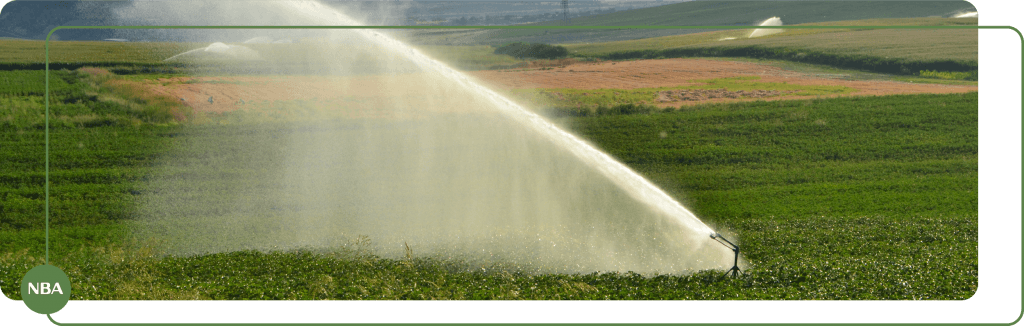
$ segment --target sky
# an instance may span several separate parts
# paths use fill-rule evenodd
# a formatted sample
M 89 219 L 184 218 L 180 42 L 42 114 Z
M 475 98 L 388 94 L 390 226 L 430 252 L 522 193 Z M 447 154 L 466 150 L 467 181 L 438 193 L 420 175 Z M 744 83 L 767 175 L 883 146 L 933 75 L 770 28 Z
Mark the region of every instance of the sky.
M 485 25 L 506 25 L 552 21 L 552 16 L 542 17 L 538 14 L 561 14 L 561 1 L 519 0 L 320 0 L 328 4 L 348 6 L 352 4 L 371 9 L 358 11 L 370 11 L 363 21 L 371 25 L 409 25 L 411 21 L 422 22 L 450 21 L 460 17 L 503 16 L 526 16 L 514 22 L 495 22 Z M 0 15 L 0 37 L 35 39 L 45 38 L 47 31 L 58 26 L 87 26 L 120 25 L 113 13 L 119 8 L 131 6 L 132 1 L 122 0 L 16 0 L 9 3 L 5 0 L 0 1 L 6 4 Z M 685 0 L 569 0 L 569 16 L 584 14 L 592 10 L 624 9 L 645 7 L 682 2 Z M 64 39 L 100 39 L 114 37 L 110 31 L 76 31 L 60 34 Z M 182 0 L 166 0 L 168 4 L 179 3 L 184 4 L 197 2 Z
M 561 13 L 557 0 L 551 1 L 528 0 L 522 1 L 406 1 L 400 2 L 376 0 L 322 0 L 327 6 L 351 8 L 357 19 L 369 25 L 404 25 L 414 21 L 452 21 L 457 18 L 490 16 L 497 17 L 486 25 L 507 25 L 547 20 L 552 19 L 541 14 Z M 129 24 L 136 25 L 160 25 L 154 21 L 126 20 L 117 11 L 129 7 L 167 7 L 176 8 L 195 7 L 196 1 L 166 0 L 113 1 L 74 1 L 14 0 L 18 3 L 9 3 L 0 14 L 0 37 L 9 38 L 42 40 L 47 37 L 47 32 L 56 26 L 104 26 Z M 620 10 L 679 3 L 679 0 L 651 1 L 595 1 L 576 0 L 570 6 L 570 17 L 593 14 L 597 11 Z M 126 37 L 126 31 L 102 30 L 70 30 L 55 34 L 57 40 L 86 40 L 125 39 L 131 41 L 155 40 L 152 31 L 144 32 L 136 31 L 133 37 Z M 230 15 L 248 15 L 254 13 L 246 3 L 265 2 L 243 0 L 231 2 L 239 6 Z M 217 21 L 197 20 L 192 25 L 218 25 Z M 202 41 L 222 41 L 212 35 Z M 6 4 L 12 0 L 0 0 Z M 184 41 L 180 38 L 173 41 Z
M 442 17 L 451 17 L 469 15 L 497 14 L 528 15 L 551 12 L 561 12 L 561 1 L 516 0 L 397 0 L 393 3 L 409 8 L 408 13 L 430 15 Z M 569 11 L 585 11 L 597 9 L 606 9 L 610 8 L 621 9 L 647 7 L 681 2 L 685 0 L 575 0 L 569 2 Z M 353 2 L 350 0 L 331 0 L 338 3 Z

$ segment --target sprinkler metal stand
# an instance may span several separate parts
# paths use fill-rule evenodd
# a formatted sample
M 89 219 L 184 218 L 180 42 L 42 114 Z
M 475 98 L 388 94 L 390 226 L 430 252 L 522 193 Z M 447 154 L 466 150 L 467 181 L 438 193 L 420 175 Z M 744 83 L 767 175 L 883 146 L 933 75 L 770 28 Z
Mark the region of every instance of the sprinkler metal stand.
M 717 233 L 711 233 L 711 238 L 717 241 L 732 250 L 735 254 L 734 259 L 734 266 L 730 270 L 726 271 L 725 276 L 732 272 L 733 277 L 736 277 L 740 271 L 738 267 L 738 258 L 740 250 L 739 246 L 734 244 L 723 237 Z

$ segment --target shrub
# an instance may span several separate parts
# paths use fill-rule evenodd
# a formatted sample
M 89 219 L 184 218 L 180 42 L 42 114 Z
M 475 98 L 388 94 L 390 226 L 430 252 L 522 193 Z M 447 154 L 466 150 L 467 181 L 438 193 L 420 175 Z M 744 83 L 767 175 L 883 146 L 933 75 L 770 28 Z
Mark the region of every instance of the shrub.
M 539 43 L 532 43 L 516 42 L 499 47 L 493 52 L 496 54 L 505 54 L 517 58 L 527 58 L 550 59 L 564 58 L 568 55 L 568 51 L 565 47 Z
M 651 105 L 629 103 L 617 105 L 611 108 L 611 114 L 620 114 L 624 115 L 633 114 L 649 114 L 658 110 L 659 108 Z
M 925 77 L 954 80 L 977 80 L 977 71 L 965 72 L 949 72 L 943 71 L 921 70 L 918 76 Z
M 659 112 L 672 112 L 676 109 L 670 107 L 663 109 L 653 105 L 643 104 L 626 103 L 612 106 L 599 105 L 595 107 L 554 107 L 547 110 L 547 115 L 555 117 L 579 117 L 596 116 L 619 115 L 648 114 Z

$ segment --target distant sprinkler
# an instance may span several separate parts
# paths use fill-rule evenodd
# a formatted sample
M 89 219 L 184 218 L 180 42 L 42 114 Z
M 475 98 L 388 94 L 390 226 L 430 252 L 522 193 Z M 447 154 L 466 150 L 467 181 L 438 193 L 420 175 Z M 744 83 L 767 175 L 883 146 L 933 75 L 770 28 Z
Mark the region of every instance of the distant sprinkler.
M 715 240 L 732 250 L 735 254 L 734 259 L 734 266 L 730 270 L 726 271 L 725 276 L 732 272 L 733 277 L 736 277 L 740 271 L 738 267 L 738 258 L 740 250 L 739 246 L 734 244 L 723 237 L 717 233 L 713 233 L 709 236 Z
M 785 30 L 779 29 L 755 29 L 747 38 L 753 38 L 780 33 L 781 33 Z M 783 26 L 782 20 L 778 17 L 772 17 L 765 20 L 758 24 L 758 26 Z

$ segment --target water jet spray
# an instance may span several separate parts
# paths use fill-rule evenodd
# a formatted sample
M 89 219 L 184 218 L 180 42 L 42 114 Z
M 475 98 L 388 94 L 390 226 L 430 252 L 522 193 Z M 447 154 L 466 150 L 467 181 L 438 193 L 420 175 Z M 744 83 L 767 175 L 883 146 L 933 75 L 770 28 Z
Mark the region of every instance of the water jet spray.
M 978 13 L 976 11 L 974 12 L 968 12 L 956 14 L 952 17 L 955 18 L 976 18 L 978 17 Z
M 327 96 L 333 100 L 313 103 L 310 112 L 276 104 L 254 114 L 282 115 L 282 120 L 195 130 L 188 147 L 166 157 L 167 177 L 150 183 L 161 195 L 147 196 L 140 207 L 139 236 L 167 239 L 167 253 L 186 255 L 239 250 L 346 246 L 351 236 L 368 236 L 374 240 L 373 254 L 398 259 L 409 256 L 403 250 L 406 240 L 422 257 L 455 257 L 484 266 L 506 263 L 541 272 L 638 271 L 648 273 L 672 273 L 726 267 L 729 254 L 703 237 L 716 232 L 656 185 L 594 146 L 463 73 L 382 32 L 364 29 L 274 34 L 274 38 L 318 40 L 282 48 L 252 45 L 262 53 L 267 71 L 295 74 L 273 78 L 304 97 Z M 254 18 L 230 22 L 304 26 L 359 26 L 364 24 L 344 13 L 315 1 L 262 2 Z M 237 143 L 238 150 L 214 153 L 216 164 L 195 162 L 193 150 L 207 151 L 200 141 Z M 195 15 L 168 7 L 157 12 L 134 12 L 130 17 L 171 17 L 169 25 L 205 22 L 192 20 Z M 256 85 L 239 90 L 238 97 L 215 100 L 218 105 L 244 99 L 249 107 L 256 92 L 291 92 Z M 191 94 L 179 97 L 206 104 L 218 85 L 204 83 L 191 86 Z M 253 6 L 248 2 L 218 2 L 213 12 L 240 12 Z M 203 167 L 195 177 L 177 178 L 181 163 Z M 221 39 L 267 41 L 249 33 Z M 218 56 L 200 65 L 225 65 L 235 63 Z M 193 51 L 219 55 L 221 44 Z M 311 65 L 325 77 L 301 77 Z M 369 70 L 355 59 L 382 58 L 369 61 L 378 66 Z M 254 171 L 237 177 L 219 171 Z M 176 204 L 181 199 L 194 200 L 188 205 Z
M 781 33 L 785 30 L 779 29 L 755 29 L 747 38 L 754 38 Z M 765 20 L 758 24 L 758 26 L 783 26 L 782 20 L 778 17 L 772 17 Z
M 733 251 L 735 255 L 734 258 L 734 266 L 725 273 L 726 275 L 732 272 L 733 278 L 737 276 L 740 270 L 738 267 L 738 259 L 740 250 L 739 246 L 734 244 L 722 236 L 718 233 L 713 233 L 709 236 L 715 240 L 722 244 Z

